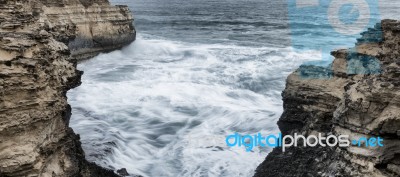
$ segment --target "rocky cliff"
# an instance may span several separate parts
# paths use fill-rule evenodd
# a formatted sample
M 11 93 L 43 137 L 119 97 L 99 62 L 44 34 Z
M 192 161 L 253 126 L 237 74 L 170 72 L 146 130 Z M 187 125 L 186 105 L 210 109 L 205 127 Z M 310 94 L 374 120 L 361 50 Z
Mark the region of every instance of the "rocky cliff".
M 321 133 L 326 136 L 331 134 L 338 135 L 350 135 L 350 139 L 361 137 L 379 136 L 384 138 L 384 147 L 378 147 L 352 146 L 343 148 L 337 147 L 332 148 L 322 147 L 293 147 L 284 152 L 280 148 L 276 148 L 269 154 L 264 162 L 257 168 L 255 177 L 282 176 L 367 176 L 400 176 L 400 21 L 386 20 L 363 33 L 354 48 L 332 52 L 335 59 L 330 67 L 326 68 L 311 66 L 303 66 L 288 77 L 286 89 L 283 93 L 284 112 L 278 122 L 278 126 L 284 135 L 297 133 L 304 135 L 314 135 Z
M 107 0 L 60 0 L 56 1 L 46 0 L 42 0 L 45 6 L 41 9 L 45 17 L 39 22 L 47 24 L 49 28 L 55 29 L 59 33 L 76 34 L 72 36 L 66 36 L 55 34 L 60 41 L 67 42 L 73 58 L 80 59 L 84 59 L 91 58 L 101 52 L 108 52 L 122 47 L 132 42 L 137 35 L 132 23 L 133 19 L 132 15 L 127 6 L 111 6 Z M 78 31 L 75 33 L 72 31 Z
M 79 85 L 82 72 L 76 69 L 76 59 L 86 58 L 102 52 L 118 48 L 134 40 L 136 35 L 132 25 L 132 17 L 126 6 L 110 6 L 106 0 L 0 0 L 0 176 L 58 177 L 65 176 L 77 177 L 82 176 L 87 177 L 92 176 L 97 177 L 117 176 L 111 171 L 104 169 L 86 161 L 78 137 L 68 125 L 71 114 L 71 109 L 67 102 L 66 92 L 70 89 Z

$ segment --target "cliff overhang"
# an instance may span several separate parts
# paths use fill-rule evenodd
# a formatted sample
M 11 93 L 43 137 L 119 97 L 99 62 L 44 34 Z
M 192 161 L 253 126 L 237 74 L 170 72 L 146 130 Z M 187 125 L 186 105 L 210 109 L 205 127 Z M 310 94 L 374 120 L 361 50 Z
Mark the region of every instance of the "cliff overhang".
M 102 168 L 85 160 L 85 156 L 78 137 L 69 126 L 69 121 L 71 114 L 71 108 L 67 102 L 66 92 L 70 89 L 79 86 L 82 73 L 76 69 L 77 60 L 93 57 L 99 53 L 117 49 L 135 40 L 136 33 L 132 24 L 133 18 L 127 6 L 111 6 L 107 0 L 0 0 L 0 158 L 0 176 L 44 176 L 61 177 L 68 176 L 75 177 L 79 176 L 92 177 L 118 176 L 113 171 Z

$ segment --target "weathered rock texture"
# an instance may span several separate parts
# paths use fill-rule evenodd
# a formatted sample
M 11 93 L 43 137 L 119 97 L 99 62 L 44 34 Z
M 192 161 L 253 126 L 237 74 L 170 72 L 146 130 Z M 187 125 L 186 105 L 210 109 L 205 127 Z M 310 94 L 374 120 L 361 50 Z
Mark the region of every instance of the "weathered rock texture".
M 71 109 L 67 102 L 66 92 L 70 89 L 79 85 L 81 72 L 76 69 L 76 57 L 85 58 L 103 51 L 114 49 L 134 40 L 135 33 L 132 24 L 132 17 L 127 8 L 122 6 L 114 7 L 109 5 L 106 0 L 0 0 L 0 176 L 58 177 L 65 176 L 77 177 L 82 176 L 86 177 L 93 176 L 99 177 L 116 176 L 114 172 L 104 169 L 86 161 L 78 137 L 68 125 L 71 113 Z
M 321 133 L 326 136 L 330 134 L 341 135 L 348 134 L 352 140 L 358 137 L 380 136 L 384 138 L 384 147 L 363 147 L 351 146 L 347 148 L 338 148 L 316 147 L 312 148 L 294 147 L 283 153 L 281 148 L 275 148 L 261 165 L 257 168 L 255 177 L 300 176 L 361 176 L 400 176 L 400 22 L 391 20 L 385 20 L 374 28 L 362 33 L 362 37 L 353 49 L 342 50 L 331 52 L 335 58 L 330 69 L 311 66 L 303 66 L 288 77 L 286 89 L 283 93 L 284 112 L 278 123 L 280 129 L 284 135 L 296 133 L 306 135 Z
M 70 34 L 70 30 L 78 31 L 71 41 L 70 35 L 57 37 L 59 41 L 68 41 L 68 46 L 71 51 L 73 57 L 79 59 L 85 59 L 90 58 L 102 52 L 106 52 L 120 48 L 132 42 L 137 35 L 132 23 L 133 19 L 132 15 L 127 6 L 113 6 L 109 5 L 108 0 L 60 0 L 56 1 L 48 0 L 43 0 L 48 7 L 42 7 L 43 13 L 46 17 L 43 22 L 48 24 L 49 28 L 55 29 L 60 33 L 65 33 Z

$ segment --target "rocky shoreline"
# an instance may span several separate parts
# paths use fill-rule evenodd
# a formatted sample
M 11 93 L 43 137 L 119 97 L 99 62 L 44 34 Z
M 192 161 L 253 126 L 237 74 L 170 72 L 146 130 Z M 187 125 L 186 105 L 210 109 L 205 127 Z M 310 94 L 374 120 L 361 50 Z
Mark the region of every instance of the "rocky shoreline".
M 117 177 L 114 171 L 105 169 L 87 161 L 81 146 L 80 139 L 69 126 L 71 108 L 68 104 L 66 95 L 67 91 L 80 85 L 82 72 L 76 69 L 78 60 L 90 58 L 102 52 L 106 52 L 120 48 L 135 40 L 136 32 L 132 24 L 133 18 L 127 6 L 113 6 L 106 0 L 0 0 L 0 173 L 0 177 L 26 176 L 61 177 L 67 176 L 76 177 Z M 400 176 L 400 21 L 386 20 L 364 33 L 354 48 L 332 52 L 336 58 L 329 69 L 311 66 L 303 66 L 288 77 L 286 90 L 283 92 L 284 112 L 278 123 L 280 129 L 284 135 L 297 133 L 302 135 L 321 134 L 348 134 L 351 138 L 365 136 L 379 136 L 385 138 L 385 146 L 377 148 L 354 147 L 342 148 L 305 148 L 301 147 L 290 148 L 284 153 L 278 148 L 274 149 L 257 169 L 255 177 L 280 176 Z M 120 173 L 126 175 L 126 170 L 120 169 Z
M 109 177 L 118 176 L 112 170 L 108 170 L 86 161 L 79 138 L 68 125 L 71 114 L 71 108 L 68 104 L 66 95 L 67 91 L 80 85 L 82 72 L 76 69 L 77 60 L 93 57 L 99 53 L 117 49 L 135 40 L 136 33 L 132 24 L 133 18 L 127 6 L 111 6 L 107 0 L 62 0 L 58 1 L 42 0 L 0 0 L 0 158 L 0 176 L 24 176 L 63 177 L 67 176 L 76 177 Z
M 352 146 L 344 148 L 336 147 L 332 148 L 322 147 L 292 147 L 283 153 L 280 148 L 276 148 L 269 154 L 264 162 L 257 168 L 255 177 L 298 176 L 393 176 L 400 176 L 400 22 L 393 20 L 384 20 L 379 24 L 365 32 L 364 32 L 354 48 L 332 52 L 335 59 L 329 68 L 324 68 L 312 66 L 303 66 L 288 77 L 286 88 L 282 95 L 284 103 L 284 112 L 277 124 L 284 135 L 291 135 L 295 133 L 303 135 L 315 135 L 319 133 L 326 136 L 330 134 L 339 135 L 351 135 L 349 138 L 379 136 L 384 138 L 384 146 L 376 148 Z

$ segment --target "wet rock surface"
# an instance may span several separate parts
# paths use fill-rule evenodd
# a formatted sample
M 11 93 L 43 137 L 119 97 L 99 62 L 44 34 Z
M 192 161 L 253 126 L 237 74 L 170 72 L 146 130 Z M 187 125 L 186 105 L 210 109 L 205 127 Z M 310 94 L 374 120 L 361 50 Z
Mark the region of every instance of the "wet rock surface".
M 72 0 L 49 1 L 45 0 L 0 0 L 0 157 L 0 176 L 44 176 L 59 177 L 63 176 L 80 177 L 109 177 L 118 176 L 113 171 L 102 168 L 85 160 L 85 156 L 78 137 L 68 125 L 71 114 L 71 108 L 67 102 L 66 92 L 70 89 L 79 86 L 82 73 L 76 69 L 77 60 L 103 52 L 120 47 L 134 40 L 135 31 L 132 25 L 132 18 L 126 6 L 113 7 L 105 0 L 82 1 Z M 91 35 L 86 35 L 85 28 L 91 29 Z M 98 43 L 91 45 L 90 41 L 101 39 Z M 85 44 L 76 42 L 77 40 L 82 41 L 85 36 Z
M 364 32 L 354 48 L 332 52 L 335 59 L 329 68 L 320 68 L 313 66 L 303 66 L 288 77 L 286 89 L 283 93 L 284 112 L 277 124 L 284 135 L 297 133 L 304 135 L 314 135 L 321 133 L 326 136 L 331 134 L 338 135 L 350 135 L 350 139 L 361 137 L 379 136 L 384 138 L 384 146 L 376 148 L 352 146 L 344 148 L 336 147 L 292 147 L 284 152 L 279 148 L 275 148 L 261 165 L 257 168 L 255 177 L 282 176 L 394 176 L 400 176 L 400 58 L 400 22 L 392 20 L 383 20 L 381 24 L 376 25 L 373 29 Z

